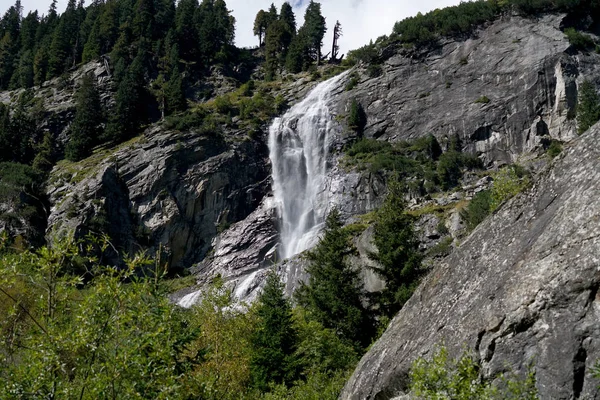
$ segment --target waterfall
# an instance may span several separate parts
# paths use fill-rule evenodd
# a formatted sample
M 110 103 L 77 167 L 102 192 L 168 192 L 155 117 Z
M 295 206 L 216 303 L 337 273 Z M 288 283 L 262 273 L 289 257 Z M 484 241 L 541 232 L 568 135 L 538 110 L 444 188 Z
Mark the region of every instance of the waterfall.
M 274 120 L 269 130 L 269 146 L 272 169 L 274 197 L 280 222 L 280 242 L 279 258 L 286 259 L 309 248 L 315 243 L 317 234 L 324 222 L 328 208 L 326 181 L 328 145 L 328 135 L 333 126 L 332 116 L 328 107 L 331 97 L 331 93 L 346 74 L 345 73 L 321 83 L 312 90 L 303 101 L 295 105 L 281 117 Z

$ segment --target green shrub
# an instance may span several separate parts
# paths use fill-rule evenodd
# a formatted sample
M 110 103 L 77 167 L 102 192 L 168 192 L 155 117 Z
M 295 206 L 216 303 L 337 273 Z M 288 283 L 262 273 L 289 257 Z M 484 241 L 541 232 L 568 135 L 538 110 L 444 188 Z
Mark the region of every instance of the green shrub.
M 480 368 L 473 355 L 465 352 L 457 359 L 451 360 L 446 349 L 442 346 L 433 355 L 430 360 L 419 358 L 413 362 L 410 372 L 410 393 L 420 399 L 458 399 L 481 400 L 504 399 L 535 400 L 540 399 L 535 385 L 536 381 L 534 370 L 530 367 L 525 377 L 520 377 L 514 373 L 510 373 L 501 377 L 499 386 L 482 380 L 479 375 Z
M 490 101 L 490 100 L 486 95 L 479 97 L 474 103 L 488 104 Z
M 359 82 L 359 78 L 357 73 L 355 71 L 350 77 L 350 78 L 345 87 L 345 91 L 349 91 L 353 89 L 357 86 Z
M 367 122 L 367 117 L 363 107 L 360 103 L 353 99 L 350 106 L 350 110 L 348 115 L 347 122 L 350 129 L 354 131 L 360 135 L 362 135 Z
M 461 153 L 454 151 L 449 151 L 440 156 L 437 167 L 437 171 L 438 179 L 443 189 L 446 190 L 453 188 L 458 184 L 462 174 L 463 159 Z
M 490 210 L 493 212 L 505 201 L 513 197 L 524 190 L 530 184 L 529 173 L 522 167 L 515 164 L 515 165 L 507 167 L 494 174 L 494 182 L 491 191 L 491 197 Z
M 560 141 L 556 140 L 552 140 L 546 152 L 547 153 L 549 157 L 554 158 L 559 155 L 562 151 L 562 145 Z
M 578 127 L 578 133 L 582 134 L 597 122 L 600 118 L 600 97 L 597 92 L 595 84 L 587 80 L 584 80 L 578 89 L 578 102 L 576 110 L 576 114 Z
M 367 75 L 372 78 L 375 78 L 381 76 L 383 72 L 381 65 L 377 64 L 370 64 L 367 68 Z
M 453 237 L 446 237 L 439 243 L 434 246 L 428 250 L 426 255 L 429 257 L 445 257 L 451 253 L 452 249 Z
M 595 46 L 594 40 L 588 35 L 582 33 L 578 31 L 573 28 L 567 28 L 564 32 L 570 44 L 576 48 L 580 50 L 585 50 L 591 48 Z
M 468 205 L 468 206 L 461 210 L 460 214 L 462 219 L 465 223 L 468 230 L 471 231 L 485 219 L 491 212 L 491 192 L 488 190 L 484 190 L 476 194 Z

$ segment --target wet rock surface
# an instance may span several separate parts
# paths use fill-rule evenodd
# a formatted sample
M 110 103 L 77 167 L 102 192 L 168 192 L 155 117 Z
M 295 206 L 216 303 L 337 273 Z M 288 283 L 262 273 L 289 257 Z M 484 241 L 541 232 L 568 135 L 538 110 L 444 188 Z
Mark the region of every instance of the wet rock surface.
M 384 334 L 362 359 L 341 395 L 341 399 L 389 399 L 403 394 L 408 385 L 408 373 L 412 361 L 418 357 L 431 355 L 437 345 L 444 344 L 454 357 L 469 349 L 481 360 L 483 377 L 492 379 L 509 370 L 524 373 L 531 363 L 535 371 L 540 398 L 549 399 L 599 398 L 598 382 L 591 374 L 591 369 L 600 357 L 600 299 L 597 292 L 600 285 L 600 196 L 600 151 L 597 144 L 600 139 L 600 125 L 596 125 L 566 150 L 532 187 L 503 206 L 475 230 L 452 254 L 437 265 L 394 319 Z

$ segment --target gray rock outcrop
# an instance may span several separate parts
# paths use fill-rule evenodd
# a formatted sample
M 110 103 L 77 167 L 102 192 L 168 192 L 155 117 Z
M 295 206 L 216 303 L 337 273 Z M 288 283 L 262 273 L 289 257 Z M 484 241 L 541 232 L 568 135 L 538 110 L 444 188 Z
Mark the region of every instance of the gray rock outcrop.
M 121 145 L 119 149 L 97 154 L 80 163 L 58 166 L 53 172 L 47 192 L 53 205 L 49 218 L 49 225 L 52 232 L 70 230 L 80 237 L 90 230 L 90 224 L 101 215 L 105 216 L 108 232 L 119 250 L 132 254 L 144 247 L 161 245 L 167 253 L 169 265 L 173 267 L 187 267 L 204 258 L 211 246 L 211 241 L 224 227 L 243 219 L 255 210 L 269 189 L 268 179 L 269 173 L 265 144 L 248 139 L 243 132 L 229 132 L 225 135 L 207 136 L 191 131 L 182 133 L 166 131 L 156 126 L 141 138 Z
M 521 154 L 536 148 L 544 136 L 564 141 L 572 139 L 575 134 L 574 108 L 577 101 L 577 85 L 585 77 L 597 78 L 600 74 L 599 54 L 574 52 L 560 28 L 564 15 L 548 15 L 538 19 L 505 16 L 479 30 L 467 40 L 446 40 L 437 48 L 419 53 L 402 49 L 382 65 L 383 74 L 376 78 L 369 78 L 364 71 L 356 88 L 341 96 L 340 107 L 341 113 L 352 98 L 356 98 L 365 108 L 368 118 L 365 135 L 392 141 L 412 139 L 432 133 L 442 142 L 451 135 L 458 134 L 462 139 L 465 151 L 478 154 L 487 163 L 503 164 L 516 161 Z
M 529 190 L 508 202 L 482 224 L 447 258 L 430 273 L 409 301 L 393 320 L 387 330 L 362 359 L 341 395 L 341 399 L 389 399 L 402 394 L 408 387 L 408 374 L 412 361 L 419 357 L 431 355 L 438 345 L 445 345 L 454 357 L 469 349 L 480 359 L 483 378 L 492 379 L 509 370 L 524 373 L 531 363 L 535 371 L 540 399 L 600 398 L 598 382 L 592 375 L 592 369 L 600 357 L 600 258 L 600 150 L 597 144 L 600 139 L 599 123 L 566 150 Z

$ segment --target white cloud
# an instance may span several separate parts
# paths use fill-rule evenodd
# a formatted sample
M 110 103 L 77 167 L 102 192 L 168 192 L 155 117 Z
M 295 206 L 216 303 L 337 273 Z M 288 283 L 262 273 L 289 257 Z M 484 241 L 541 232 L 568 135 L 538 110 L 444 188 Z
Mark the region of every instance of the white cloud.
M 390 33 L 395 22 L 409 16 L 459 3 L 459 0 L 423 0 L 418 2 L 403 0 L 321 0 L 323 14 L 326 18 L 328 29 L 324 42 L 324 53 L 328 53 L 331 45 L 333 26 L 338 19 L 342 25 L 344 35 L 340 40 L 341 51 L 345 53 L 349 50 L 357 48 L 382 35 Z M 279 10 L 284 0 L 226 0 L 228 7 L 232 11 L 237 21 L 236 28 L 236 45 L 241 46 L 256 46 L 258 42 L 252 31 L 255 15 L 261 9 L 267 9 L 273 2 Z M 26 13 L 30 9 L 38 9 L 41 14 L 46 14 L 51 0 L 21 0 Z M 302 26 L 307 0 L 291 0 L 291 4 L 305 4 L 295 8 L 296 17 L 298 26 Z M 10 0 L 0 0 L 0 10 L 3 14 L 14 2 Z M 58 0 L 58 12 L 64 11 L 68 0 Z

